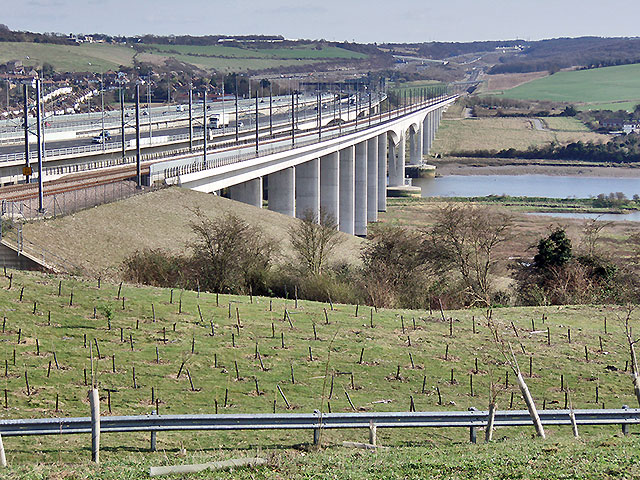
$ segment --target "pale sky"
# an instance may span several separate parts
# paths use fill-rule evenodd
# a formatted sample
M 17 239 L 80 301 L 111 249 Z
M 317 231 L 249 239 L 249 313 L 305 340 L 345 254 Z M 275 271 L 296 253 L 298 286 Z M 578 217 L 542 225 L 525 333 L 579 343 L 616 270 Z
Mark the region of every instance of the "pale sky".
M 584 36 L 640 36 L 640 0 L 620 0 L 613 2 L 598 0 L 449 0 L 445 1 L 421 0 L 390 1 L 368 0 L 208 0 L 0 0 L 3 6 L 0 21 L 12 29 L 41 32 L 126 34 L 186 34 L 195 35 L 218 34 L 276 34 L 291 38 L 327 39 L 333 41 L 388 42 L 462 41 L 515 39 L 535 40 L 546 38 Z

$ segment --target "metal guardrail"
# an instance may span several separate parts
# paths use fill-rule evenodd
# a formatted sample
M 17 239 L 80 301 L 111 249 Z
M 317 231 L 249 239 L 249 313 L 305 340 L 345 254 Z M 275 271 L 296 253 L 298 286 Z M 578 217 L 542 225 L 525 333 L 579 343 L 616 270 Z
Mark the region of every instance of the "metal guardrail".
M 488 420 L 489 411 L 468 411 L 436 412 L 414 412 L 316 413 L 181 415 L 105 416 L 100 418 L 100 433 L 127 432 L 144 432 L 206 430 L 240 430 L 309 429 L 369 428 L 373 425 L 377 428 L 418 428 L 422 427 L 445 428 L 465 427 L 469 428 L 486 427 Z M 92 417 L 68 417 L 64 418 L 20 419 L 0 420 L 0 436 L 50 435 L 91 433 Z M 640 423 L 640 409 L 597 409 L 573 410 L 577 425 L 627 425 Z M 528 410 L 496 411 L 494 426 L 499 427 L 533 426 Z M 538 412 L 543 425 L 571 425 L 570 410 L 546 410 Z

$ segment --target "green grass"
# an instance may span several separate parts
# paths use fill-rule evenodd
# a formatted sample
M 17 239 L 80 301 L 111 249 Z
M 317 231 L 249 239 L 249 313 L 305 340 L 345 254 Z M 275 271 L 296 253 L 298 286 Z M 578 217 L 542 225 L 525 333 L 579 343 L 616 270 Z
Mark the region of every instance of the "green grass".
M 592 108 L 603 108 L 616 101 L 640 101 L 640 64 L 627 65 L 576 71 L 563 71 L 547 77 L 531 81 L 503 92 L 504 97 L 517 99 L 542 100 L 577 103 Z
M 575 107 L 579 110 L 585 111 L 592 110 L 611 110 L 613 111 L 624 110 L 628 112 L 633 112 L 638 104 L 640 104 L 640 99 L 635 101 L 628 102 L 622 101 L 623 102 L 605 103 L 598 103 L 578 105 Z
M 160 414 L 214 413 L 216 401 L 219 413 L 266 413 L 276 411 L 310 412 L 317 408 L 326 411 L 332 376 L 334 385 L 330 401 L 332 412 L 351 411 L 345 391 L 360 411 L 407 411 L 412 395 L 418 410 L 465 410 L 469 407 L 487 408 L 490 378 L 499 386 L 498 408 L 508 408 L 513 394 L 513 408 L 525 408 L 511 376 L 505 386 L 505 366 L 480 310 L 452 311 L 445 314 L 454 320 L 443 322 L 438 312 L 386 310 L 372 312 L 370 308 L 349 306 L 300 301 L 296 310 L 293 300 L 220 296 L 218 306 L 214 294 L 173 291 L 162 289 L 124 285 L 118 299 L 118 285 L 103 282 L 99 290 L 95 282 L 14 271 L 11 290 L 5 277 L 0 280 L 0 307 L 7 320 L 0 338 L 1 388 L 7 390 L 8 409 L 0 408 L 0 418 L 88 416 L 83 369 L 90 369 L 90 343 L 96 358 L 95 338 L 102 358 L 95 362 L 104 415 L 108 415 L 107 391 L 111 391 L 111 415 L 143 414 L 152 411 L 151 387 L 159 398 Z M 517 347 L 520 341 L 527 354 L 517 354 L 528 377 L 528 357 L 533 359 L 529 388 L 540 407 L 563 408 L 565 396 L 559 387 L 563 373 L 575 408 L 617 407 L 635 404 L 630 376 L 625 372 L 626 349 L 617 318 L 623 313 L 619 307 L 596 306 L 498 309 L 492 314 L 502 336 Z M 169 453 L 146 456 L 147 434 L 112 434 L 104 436 L 105 479 L 120 469 L 138 469 L 140 464 L 180 461 L 174 457 L 182 444 L 190 451 L 218 457 L 276 447 L 280 456 L 295 444 L 309 442 L 311 432 L 269 432 L 165 433 L 158 435 L 158 448 Z M 44 463 L 58 462 L 61 469 L 87 462 L 89 437 L 81 435 L 61 438 L 4 438 L 9 461 L 28 478 L 35 458 Z M 445 449 L 450 443 L 463 442 L 468 432 L 459 429 L 432 431 L 385 430 L 381 434 L 383 443 L 401 446 L 430 445 Z M 365 440 L 365 431 L 325 432 L 324 441 L 330 445 L 346 440 Z M 329 469 L 329 457 L 318 457 L 295 467 Z M 503 429 L 499 433 L 508 440 L 527 437 L 531 432 L 525 429 Z M 585 435 L 609 435 L 616 431 L 614 427 L 585 429 Z M 287 411 L 275 387 L 280 384 L 293 408 Z M 565 439 L 568 429 L 552 429 L 552 438 Z M 350 462 L 359 455 L 339 453 L 337 462 Z M 434 472 L 449 470 L 434 455 Z M 409 461 L 398 456 L 398 476 Z M 196 391 L 191 389 L 185 368 L 189 369 Z M 28 373 L 31 392 L 27 395 L 24 373 Z M 265 369 L 254 356 L 257 344 Z M 551 346 L 547 346 L 546 327 L 551 331 Z M 595 385 L 599 386 L 599 403 L 595 404 Z M 286 307 L 293 325 L 283 318 Z M 567 342 L 567 328 L 571 328 L 572 343 Z M 599 352 L 599 336 L 603 339 L 604 352 Z M 112 372 L 112 356 L 116 356 L 116 372 Z M 473 374 L 474 396 L 468 385 Z M 608 332 L 603 332 L 605 316 L 608 320 Z M 215 336 L 211 336 L 210 321 L 215 325 Z M 54 412 L 57 393 L 60 412 Z M 589 353 L 589 362 L 584 359 L 585 345 Z M 138 388 L 133 387 L 133 366 Z M 510 322 L 519 330 L 515 338 Z M 60 368 L 55 368 L 54 351 Z M 176 376 L 184 361 L 181 377 Z M 225 389 L 229 400 L 224 407 Z M 364 347 L 363 363 L 358 361 Z M 261 394 L 256 394 L 255 378 Z M 290 379 L 293 365 L 295 382 Z M 156 364 L 156 346 L 160 362 Z M 198 305 L 204 321 L 200 322 Z
M 100 465 L 28 464 L 11 467 L 3 478 L 25 480 L 50 478 L 115 480 L 148 478 L 149 466 L 200 463 L 243 456 L 259 454 L 271 461 L 268 466 L 251 469 L 237 469 L 232 472 L 203 472 L 186 477 L 174 475 L 164 478 L 227 479 L 309 479 L 366 480 L 391 479 L 395 480 L 504 479 L 614 479 L 637 478 L 640 473 L 640 443 L 635 436 L 627 437 L 590 434 L 590 438 L 578 440 L 552 438 L 549 442 L 534 440 L 523 433 L 504 436 L 499 429 L 494 443 L 470 446 L 463 442 L 447 442 L 439 445 L 433 440 L 447 438 L 447 433 L 440 432 L 427 439 L 410 431 L 404 446 L 396 447 L 389 451 L 369 452 L 332 447 L 317 451 L 302 449 L 255 448 L 244 450 L 223 446 L 211 451 L 188 452 L 184 457 L 173 451 L 166 451 L 153 454 L 146 452 L 133 452 L 123 459 L 108 459 Z M 418 442 L 424 442 L 423 446 L 410 446 Z
M 214 69 L 222 71 L 241 71 L 265 69 L 315 63 L 330 60 L 367 58 L 367 55 L 332 46 L 316 49 L 313 44 L 304 46 L 261 49 L 256 49 L 222 46 L 154 45 L 145 45 L 147 52 L 139 55 L 141 60 L 161 64 L 169 57 L 205 69 Z M 25 66 L 41 66 L 45 62 L 52 64 L 55 70 L 60 72 L 75 71 L 84 71 L 101 72 L 111 69 L 117 70 L 120 65 L 133 66 L 136 51 L 131 46 L 104 44 L 100 43 L 76 45 L 63 45 L 17 42 L 2 42 L 0 50 L 0 63 L 15 60 L 21 60 Z
M 589 130 L 587 126 L 581 121 L 574 117 L 542 117 L 541 119 L 544 123 L 547 128 L 551 130 L 557 131 L 572 132 L 588 132 Z
M 490 195 L 482 197 L 445 197 L 447 198 L 435 197 L 431 198 L 425 201 L 435 202 L 460 202 L 490 205 L 498 205 L 510 208 L 510 210 L 522 212 L 546 212 L 579 213 L 618 213 L 635 211 L 640 210 L 640 202 L 636 202 L 630 201 L 626 204 L 619 207 L 599 207 L 594 205 L 597 199 L 589 198 L 580 199 L 572 198 L 567 198 L 563 199 L 557 198 L 535 197 L 518 197 L 503 195 Z M 426 202 L 420 199 L 394 199 L 389 204 L 394 207 L 416 203 Z
M 0 50 L 0 64 L 13 60 L 21 60 L 25 66 L 41 66 L 45 62 L 52 64 L 55 70 L 63 72 L 72 71 L 84 71 L 101 72 L 111 69 L 117 69 L 121 65 L 132 66 L 135 53 L 133 49 L 125 46 L 104 44 L 63 45 L 14 42 L 2 42 Z
M 287 47 L 263 49 L 256 49 L 225 46 L 221 45 L 201 46 L 177 45 L 165 45 L 151 44 L 146 46 L 156 52 L 172 55 L 176 52 L 181 55 L 194 56 L 245 58 L 290 59 L 334 59 L 343 58 L 350 59 L 367 58 L 366 54 L 351 51 L 336 47 L 323 47 L 316 49 L 313 45 L 296 47 Z

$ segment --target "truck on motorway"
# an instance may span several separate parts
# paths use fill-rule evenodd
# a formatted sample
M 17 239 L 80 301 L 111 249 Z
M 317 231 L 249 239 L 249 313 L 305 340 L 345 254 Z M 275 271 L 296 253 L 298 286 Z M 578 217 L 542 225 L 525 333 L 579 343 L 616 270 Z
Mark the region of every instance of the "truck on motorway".
M 208 125 L 210 129 L 216 129 L 224 127 L 229 126 L 230 119 L 230 115 L 227 113 L 217 113 L 210 116 Z

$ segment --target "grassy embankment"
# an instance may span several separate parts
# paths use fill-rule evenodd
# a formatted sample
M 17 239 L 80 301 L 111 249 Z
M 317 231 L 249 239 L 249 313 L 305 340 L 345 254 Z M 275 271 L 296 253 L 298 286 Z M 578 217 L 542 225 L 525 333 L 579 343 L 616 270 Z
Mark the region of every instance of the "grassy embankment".
M 634 64 L 586 70 L 568 71 L 562 71 L 550 76 L 534 80 L 504 91 L 502 95 L 508 98 L 532 100 L 547 100 L 557 102 L 568 102 L 574 104 L 581 109 L 608 109 L 617 110 L 622 109 L 633 110 L 636 104 L 640 103 L 640 97 L 638 93 L 640 86 L 640 64 Z
M 199 211 L 211 219 L 215 219 L 227 214 L 233 214 L 264 231 L 266 236 L 278 242 L 279 252 L 275 259 L 276 263 L 284 262 L 293 255 L 289 240 L 289 229 L 298 224 L 298 219 L 217 196 L 176 187 L 172 187 L 97 207 L 43 222 L 30 222 L 23 225 L 23 234 L 25 239 L 75 265 L 82 271 L 95 277 L 119 279 L 123 261 L 137 251 L 147 249 L 163 249 L 175 254 L 183 254 L 196 239 L 191 224 L 199 219 L 195 213 Z M 357 259 L 362 240 L 351 235 L 339 234 L 342 241 L 335 253 L 335 260 L 351 263 Z M 54 264 L 57 258 L 50 258 Z
M 296 411 L 328 410 L 351 411 L 346 392 L 357 410 L 407 411 L 412 397 L 417 410 L 463 410 L 470 406 L 487 408 L 490 379 L 499 385 L 498 407 L 523 409 L 524 405 L 489 330 L 482 310 L 448 311 L 444 322 L 439 312 L 380 310 L 353 306 L 324 304 L 289 300 L 230 296 L 198 293 L 124 285 L 118 298 L 119 286 L 44 275 L 14 272 L 11 290 L 7 277 L 0 278 L 0 305 L 7 320 L 0 338 L 0 358 L 7 361 L 2 388 L 7 390 L 7 407 L 0 410 L 0 418 L 88 415 L 84 369 L 89 372 L 89 344 L 96 359 L 97 381 L 102 394 L 102 413 L 115 415 L 144 414 L 154 409 L 151 388 L 159 400 L 160 413 L 214 413 L 230 413 L 273 412 Z M 95 478 L 114 478 L 126 469 L 131 479 L 142 476 L 142 465 L 191 461 L 176 456 L 182 445 L 197 457 L 226 457 L 252 453 L 259 449 L 273 451 L 278 466 L 260 470 L 265 478 L 283 478 L 316 470 L 327 472 L 333 463 L 345 468 L 338 478 L 355 478 L 353 469 L 359 469 L 358 479 L 379 476 L 387 463 L 395 476 L 429 474 L 470 478 L 478 472 L 498 472 L 485 463 L 493 456 L 521 472 L 547 448 L 552 463 L 580 451 L 594 460 L 580 464 L 585 472 L 603 471 L 598 448 L 602 441 L 623 449 L 635 442 L 610 438 L 618 427 L 582 428 L 588 444 L 566 445 L 569 428 L 549 428 L 549 440 L 524 446 L 532 431 L 525 429 L 499 429 L 496 450 L 480 447 L 480 456 L 463 442 L 468 433 L 462 430 L 420 431 L 381 430 L 380 442 L 403 448 L 377 457 L 374 467 L 365 467 L 367 456 L 334 450 L 304 458 L 289 449 L 296 444 L 310 442 L 310 432 L 222 432 L 210 434 L 176 433 L 158 435 L 159 454 L 146 453 L 147 434 L 103 435 L 104 465 Z M 518 356 L 537 405 L 562 409 L 566 398 L 559 379 L 562 374 L 575 408 L 617 407 L 635 402 L 629 373 L 624 371 L 628 353 L 619 322 L 622 308 L 605 306 L 513 308 L 495 310 L 493 316 L 501 336 L 518 347 Z M 78 479 L 88 477 L 88 435 L 55 438 L 4 438 L 13 477 L 39 478 L 37 471 L 76 471 Z M 363 440 L 367 432 L 323 432 L 323 441 L 332 446 L 345 439 Z M 528 460 L 508 447 L 513 440 L 522 444 Z M 275 386 L 280 385 L 293 408 L 287 410 Z M 625 468 L 627 456 L 616 459 L 613 468 Z M 426 454 L 426 446 L 453 457 Z M 35 461 L 58 465 L 31 468 Z M 465 467 L 451 472 L 456 463 Z

